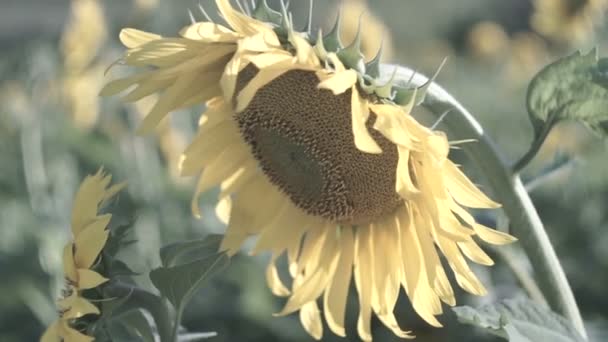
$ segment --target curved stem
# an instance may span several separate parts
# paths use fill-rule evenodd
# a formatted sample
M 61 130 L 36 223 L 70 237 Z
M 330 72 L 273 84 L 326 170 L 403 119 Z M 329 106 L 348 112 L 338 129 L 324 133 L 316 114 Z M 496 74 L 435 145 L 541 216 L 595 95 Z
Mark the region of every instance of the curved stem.
M 529 164 L 539 151 L 551 130 L 556 122 L 555 115 L 550 115 L 547 121 L 544 125 L 540 133 L 536 134 L 533 142 L 529 150 L 514 164 L 511 171 L 515 174 L 519 173 L 523 168 Z
M 477 143 L 462 145 L 463 150 L 485 176 L 511 222 L 512 229 L 530 259 L 539 283 L 544 292 L 551 308 L 571 321 L 580 334 L 586 338 L 586 334 L 582 318 L 567 279 L 539 216 L 518 174 L 513 172 L 510 166 L 498 152 L 493 143 L 484 132 L 482 127 L 466 109 L 446 91 L 434 82 L 429 87 L 424 101 L 422 105 L 436 115 L 451 111 L 443 120 L 451 137 L 456 140 L 475 139 Z M 428 81 L 427 77 L 405 67 L 397 66 L 396 79 L 406 82 L 411 79 L 412 84 L 420 86 Z M 381 65 L 381 73 L 389 79 L 395 69 L 395 65 Z
M 141 308 L 149 312 L 153 319 L 159 334 L 161 342 L 175 341 L 167 339 L 172 334 L 171 318 L 167 306 L 161 298 L 147 291 L 132 285 L 118 282 L 109 284 L 106 288 L 107 295 L 119 298 L 127 297 L 126 302 L 122 305 L 127 309 Z

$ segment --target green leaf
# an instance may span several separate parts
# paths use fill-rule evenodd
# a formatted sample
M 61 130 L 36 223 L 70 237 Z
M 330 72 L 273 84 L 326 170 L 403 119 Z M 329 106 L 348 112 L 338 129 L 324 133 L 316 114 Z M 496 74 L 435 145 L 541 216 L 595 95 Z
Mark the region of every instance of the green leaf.
M 557 122 L 564 119 L 569 119 L 581 121 L 593 130 L 605 137 L 608 133 L 608 62 L 606 58 L 598 59 L 597 50 L 593 49 L 587 54 L 582 54 L 578 52 L 549 64 L 534 77 L 529 86 L 527 94 L 527 109 L 537 137 Z
M 170 244 L 161 248 L 160 253 L 161 261 L 164 267 L 169 267 L 190 262 L 197 259 L 202 259 L 209 256 L 215 255 L 219 249 L 223 235 L 211 234 L 202 239 L 185 241 Z
M 116 259 L 112 259 L 110 263 L 109 268 L 107 271 L 107 275 L 109 278 L 113 278 L 119 276 L 133 276 L 138 275 L 138 273 L 131 270 L 129 266 L 127 264 L 120 260 Z
M 169 300 L 178 311 L 181 311 L 185 305 L 199 289 L 203 286 L 205 281 L 214 273 L 227 266 L 229 261 L 228 255 L 221 253 L 217 253 L 209 255 L 207 250 L 203 250 L 203 257 L 194 261 L 179 265 L 168 267 L 163 267 L 157 268 L 150 272 L 150 278 L 155 287 Z
M 468 306 L 456 307 L 452 309 L 456 314 L 460 322 L 483 328 L 491 333 L 505 338 L 512 342 L 530 342 L 541 341 L 564 342 L 586 342 L 574 328 L 571 323 L 561 316 L 527 299 L 519 299 L 515 300 L 505 300 L 498 303 L 486 305 L 476 309 Z

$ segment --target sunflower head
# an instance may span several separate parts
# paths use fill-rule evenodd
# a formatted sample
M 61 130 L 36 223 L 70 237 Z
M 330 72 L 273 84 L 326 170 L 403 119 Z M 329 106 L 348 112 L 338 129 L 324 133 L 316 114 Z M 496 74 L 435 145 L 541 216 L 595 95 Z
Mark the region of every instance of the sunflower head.
M 420 88 L 393 80 L 379 81 L 379 55 L 365 62 L 358 34 L 346 47 L 341 42 L 339 24 L 325 34 L 311 32 L 309 25 L 302 31 L 295 30 L 291 15 L 284 4 L 279 11 L 270 8 L 264 0 L 249 9 L 244 1 L 239 12 L 226 0 L 216 0 L 217 6 L 228 27 L 210 22 L 196 22 L 182 30 L 179 38 L 169 38 L 131 29 L 122 30 L 121 39 L 129 49 L 123 60 L 128 65 L 148 68 L 132 76 L 112 81 L 101 92 L 108 96 L 130 89 L 124 100 L 135 101 L 159 91 L 164 91 L 140 127 L 141 132 L 151 131 L 168 112 L 203 102 L 206 106 L 197 135 L 183 154 L 179 165 L 183 175 L 200 175 L 192 204 L 194 213 L 199 215 L 198 198 L 201 193 L 219 186 L 218 216 L 229 225 L 221 247 L 233 255 L 249 235 L 259 236 L 251 253 L 268 251 L 273 255 L 266 274 L 272 293 L 289 298 L 280 315 L 299 311 L 302 324 L 314 338 L 321 338 L 323 329 L 318 300 L 323 297 L 323 313 L 331 331 L 344 337 L 344 315 L 349 285 L 354 278 L 359 300 L 358 333 L 363 340 L 371 340 L 371 318 L 372 312 L 399 337 L 413 336 L 399 327 L 393 311 L 401 288 L 410 297 L 414 310 L 430 324 L 440 326 L 436 316 L 442 313 L 442 304 L 455 305 L 454 292 L 439 257 L 445 257 L 460 287 L 479 296 L 487 292 L 469 267 L 464 257 L 488 266 L 493 262 L 477 244 L 476 237 L 496 245 L 511 242 L 513 237 L 478 224 L 465 208 L 495 208 L 499 206 L 485 195 L 447 158 L 450 146 L 445 134 L 422 126 L 410 113 L 422 101 L 428 83 Z M 285 254 L 289 265 L 290 281 L 286 286 L 274 263 Z

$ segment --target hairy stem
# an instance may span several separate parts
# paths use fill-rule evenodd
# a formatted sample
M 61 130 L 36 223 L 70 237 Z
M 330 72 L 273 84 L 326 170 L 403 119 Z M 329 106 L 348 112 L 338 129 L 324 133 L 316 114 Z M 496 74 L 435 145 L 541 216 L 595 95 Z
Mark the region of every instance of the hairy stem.
M 443 120 L 451 138 L 455 140 L 475 139 L 477 143 L 466 144 L 462 145 L 463 150 L 484 175 L 509 219 L 514 234 L 519 240 L 529 258 L 540 286 L 543 290 L 551 308 L 571 321 L 580 334 L 587 337 L 581 316 L 570 286 L 540 218 L 519 176 L 502 157 L 479 123 L 475 119 L 463 106 L 446 91 L 434 82 L 428 89 L 427 95 L 422 105 L 438 116 L 450 110 Z M 413 84 L 422 85 L 428 81 L 427 77 L 404 67 L 397 66 L 396 78 L 405 82 L 411 79 Z M 383 75 L 389 79 L 395 69 L 394 65 L 383 65 L 381 69 Z
M 547 121 L 539 133 L 535 134 L 535 138 L 530 148 L 517 162 L 512 165 L 512 172 L 517 175 L 521 170 L 531 162 L 541 148 L 548 135 L 551 131 L 554 125 L 557 121 L 555 115 L 550 115 Z

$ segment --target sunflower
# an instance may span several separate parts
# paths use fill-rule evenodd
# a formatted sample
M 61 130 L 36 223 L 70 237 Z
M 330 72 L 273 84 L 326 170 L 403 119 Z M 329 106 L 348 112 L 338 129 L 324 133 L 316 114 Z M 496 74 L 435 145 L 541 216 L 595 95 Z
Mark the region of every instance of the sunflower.
M 583 41 L 590 38 L 593 34 L 593 30 L 596 23 L 598 23 L 603 16 L 608 6 L 608 1 L 604 0 L 534 0 L 535 10 L 531 19 L 531 23 L 535 30 L 547 37 L 553 40 L 561 42 L 572 43 Z
M 109 82 L 100 94 L 111 95 L 131 89 L 123 98 L 130 102 L 163 90 L 158 101 L 139 127 L 141 133 L 151 132 L 170 111 L 205 102 L 206 106 L 197 135 L 181 157 L 180 169 L 183 176 L 200 175 L 192 203 L 193 213 L 200 215 L 198 200 L 201 193 L 219 187 L 218 215 L 228 222 L 221 248 L 233 255 L 250 235 L 258 237 L 251 253 L 270 252 L 272 256 L 265 275 L 272 293 L 289 298 L 279 316 L 298 311 L 305 330 L 316 339 L 322 338 L 323 328 L 318 302 L 322 296 L 324 318 L 332 332 L 344 337 L 345 306 L 352 277 L 359 297 L 358 335 L 370 342 L 372 312 L 399 337 L 410 338 L 412 333 L 400 329 L 393 312 L 401 287 L 405 290 L 416 312 L 432 326 L 442 326 L 435 316 L 442 314 L 442 304 L 455 305 L 454 292 L 439 257 L 443 254 L 461 288 L 480 296 L 487 291 L 466 263 L 466 257 L 479 264 L 492 265 L 490 257 L 478 246 L 474 236 L 496 245 L 514 241 L 513 237 L 481 225 L 464 208 L 497 208 L 500 206 L 481 192 L 448 157 L 450 145 L 445 134 L 423 127 L 409 114 L 424 95 L 424 90 L 391 81 L 384 83 L 378 82 L 379 55 L 366 64 L 361 53 L 358 36 L 348 47 L 341 46 L 338 27 L 326 35 L 296 31 L 285 6 L 276 12 L 262 0 L 252 9 L 242 6 L 239 12 L 226 0 L 216 0 L 217 8 L 229 27 L 211 22 L 197 22 L 183 29 L 177 39 L 131 29 L 122 30 L 120 38 L 129 49 L 122 61 L 127 65 L 148 68 L 137 74 Z M 287 258 L 291 282 L 286 286 L 275 263 L 284 254 Z
M 71 228 L 74 239 L 65 246 L 63 256 L 63 264 L 66 281 L 66 287 L 63 293 L 63 298 L 57 302 L 61 314 L 58 320 L 49 326 L 41 338 L 41 342 L 65 341 L 70 342 L 84 342 L 93 341 L 92 337 L 84 334 L 73 326 L 74 321 L 86 315 L 98 315 L 100 312 L 98 307 L 82 296 L 82 291 L 97 287 L 109 280 L 92 269 L 108 238 L 109 231 L 106 229 L 111 218 L 111 214 L 98 215 L 98 209 L 110 198 L 123 188 L 125 184 L 119 184 L 108 187 L 112 176 L 106 176 L 101 169 L 94 175 L 86 178 L 81 185 L 75 197 L 72 213 Z

